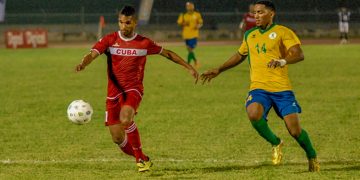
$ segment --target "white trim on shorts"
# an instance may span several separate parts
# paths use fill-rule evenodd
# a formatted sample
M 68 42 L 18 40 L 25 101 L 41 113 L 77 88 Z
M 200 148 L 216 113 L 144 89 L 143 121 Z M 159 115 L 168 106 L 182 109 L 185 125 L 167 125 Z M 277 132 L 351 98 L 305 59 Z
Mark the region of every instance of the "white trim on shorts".
M 109 122 L 108 121 L 108 111 L 105 111 L 105 123 Z
M 125 90 L 125 91 L 120 93 L 115 96 L 111 97 L 107 97 L 107 99 L 112 100 L 118 99 L 120 95 L 121 95 L 126 92 L 132 91 L 136 91 L 141 98 L 142 100 L 142 94 L 136 89 L 127 89 L 129 90 Z

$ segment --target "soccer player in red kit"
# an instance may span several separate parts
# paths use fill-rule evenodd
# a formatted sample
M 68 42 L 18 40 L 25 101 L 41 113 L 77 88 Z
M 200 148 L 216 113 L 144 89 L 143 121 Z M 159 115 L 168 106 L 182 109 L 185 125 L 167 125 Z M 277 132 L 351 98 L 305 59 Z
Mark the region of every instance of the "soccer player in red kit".
M 243 37 L 244 33 L 248 30 L 253 29 L 251 28 L 256 27 L 256 22 L 254 14 L 254 4 L 250 4 L 249 7 L 249 8 L 248 12 L 244 14 L 241 22 L 239 26 L 239 27 L 241 31 L 241 36 L 239 37 Z
M 185 67 L 195 79 L 195 84 L 198 78 L 198 74 L 196 70 L 175 53 L 169 50 L 163 48 L 144 36 L 139 35 L 135 33 L 135 29 L 137 22 L 134 8 L 130 6 L 126 6 L 119 12 L 118 21 L 120 31 L 109 34 L 104 37 L 94 45 L 89 54 L 85 55 L 81 63 L 76 66 L 76 71 L 84 70 L 86 66 L 90 64 L 95 58 L 102 54 L 107 55 L 108 71 L 108 89 L 106 105 L 106 119 L 105 124 L 109 129 L 114 143 L 116 143 L 124 153 L 135 157 L 139 172 L 149 171 L 153 163 L 150 160 L 142 151 L 139 133 L 136 125 L 134 121 L 134 117 L 142 99 L 143 93 L 143 81 L 144 69 L 147 55 L 159 54 L 167 58 L 172 61 Z

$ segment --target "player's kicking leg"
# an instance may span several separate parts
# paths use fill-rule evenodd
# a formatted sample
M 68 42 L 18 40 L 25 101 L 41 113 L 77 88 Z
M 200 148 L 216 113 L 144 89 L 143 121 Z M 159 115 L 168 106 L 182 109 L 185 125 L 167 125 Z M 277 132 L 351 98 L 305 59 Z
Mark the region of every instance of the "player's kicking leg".
M 247 113 L 252 125 L 259 134 L 261 136 L 266 140 L 272 145 L 272 162 L 275 166 L 276 165 L 280 164 L 283 156 L 281 149 L 283 145 L 283 141 L 275 135 L 269 127 L 266 120 L 265 120 L 263 115 L 264 113 L 264 107 L 265 105 L 266 111 L 266 112 L 271 108 L 271 104 L 267 103 L 266 104 L 266 100 L 258 100 L 264 102 L 264 106 L 263 105 L 257 102 L 253 102 L 249 104 L 249 102 L 254 101 L 253 96 L 249 95 L 248 101 L 247 104 Z
M 132 147 L 134 155 L 136 159 L 136 163 L 139 172 L 143 172 L 151 170 L 150 169 L 150 168 L 153 164 L 150 160 L 150 158 L 143 153 L 142 150 L 139 132 L 137 127 L 134 121 L 133 121 L 135 114 L 135 109 L 129 105 L 125 105 L 121 107 L 120 115 L 120 119 L 121 123 L 123 126 L 129 143 Z
M 147 156 L 144 155 L 141 150 L 141 146 L 139 134 L 133 119 L 135 112 L 134 108 L 130 106 L 125 106 L 121 107 L 120 102 L 122 100 L 107 100 L 106 105 L 107 103 L 106 124 L 109 128 L 112 138 L 113 142 L 117 144 L 122 151 L 127 154 L 136 158 L 136 162 L 140 172 L 148 171 L 152 164 Z M 141 102 L 139 101 L 134 101 L 134 97 L 129 93 L 127 100 L 132 103 L 134 107 L 138 107 L 135 105 Z M 120 122 L 120 118 L 124 120 Z
M 106 114 L 105 125 L 108 126 L 113 142 L 118 145 L 121 150 L 125 153 L 131 156 L 135 156 L 132 147 L 128 141 L 128 137 L 126 136 L 124 128 L 119 119 L 120 115 L 120 104 L 119 100 L 107 100 L 106 103 Z
M 311 143 L 311 141 L 308 134 L 305 130 L 301 128 L 299 121 L 299 118 L 297 113 L 293 113 L 293 114 L 286 115 L 284 118 L 285 123 L 288 130 L 291 135 L 299 144 L 304 150 L 306 153 L 308 159 L 309 167 L 309 171 L 312 172 L 316 172 L 320 171 L 320 165 L 317 159 L 317 157 L 316 152 Z

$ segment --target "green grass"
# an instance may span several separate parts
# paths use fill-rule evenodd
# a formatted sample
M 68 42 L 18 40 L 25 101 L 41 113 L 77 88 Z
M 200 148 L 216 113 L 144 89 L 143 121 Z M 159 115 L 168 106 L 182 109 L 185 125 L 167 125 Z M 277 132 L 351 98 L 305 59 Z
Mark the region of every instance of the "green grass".
M 306 57 L 305 61 L 290 67 L 290 75 L 297 98 L 302 107 L 301 124 L 309 133 L 318 152 L 322 171 L 318 173 L 308 173 L 305 154 L 288 133 L 282 121 L 271 111 L 269 125 L 285 142 L 284 150 L 285 156 L 282 165 L 275 167 L 271 165 L 270 157 L 271 149 L 270 145 L 260 138 L 250 124 L 245 113 L 244 102 L 248 91 L 249 79 L 247 62 L 219 76 L 209 86 L 194 85 L 191 77 L 184 69 L 159 56 L 152 56 L 148 59 L 145 76 L 145 95 L 136 118 L 142 139 L 144 151 L 151 156 L 155 164 L 152 172 L 141 174 L 137 173 L 133 159 L 121 153 L 112 142 L 107 129 L 103 126 L 106 89 L 106 63 L 104 57 L 99 58 L 83 72 L 77 74 L 73 72 L 74 65 L 78 63 L 87 49 L 75 48 L 24 50 L 0 50 L 0 179 L 126 179 L 157 178 L 250 179 L 312 179 L 329 178 L 355 179 L 360 177 L 360 139 L 359 135 L 360 119 L 360 70 L 358 66 L 360 58 L 359 45 L 315 45 L 303 47 Z M 202 46 L 196 50 L 202 65 L 200 71 L 219 65 L 237 50 L 237 46 Z M 84 99 L 90 102 L 94 109 L 93 119 L 89 124 L 81 126 L 70 123 L 66 117 L 66 108 L 73 99 Z M 168 47 L 185 57 L 184 47 Z

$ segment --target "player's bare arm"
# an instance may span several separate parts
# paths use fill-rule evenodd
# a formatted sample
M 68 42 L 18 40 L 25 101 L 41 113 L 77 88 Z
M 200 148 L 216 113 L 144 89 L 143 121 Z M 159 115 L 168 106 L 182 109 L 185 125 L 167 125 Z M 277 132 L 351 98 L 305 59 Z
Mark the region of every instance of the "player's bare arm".
M 91 52 L 84 56 L 84 59 L 83 57 L 82 62 L 75 67 L 75 71 L 78 72 L 84 70 L 86 66 L 90 64 L 93 60 L 97 58 L 99 54 L 97 54 L 99 53 L 93 50 L 91 50 Z
M 287 64 L 294 64 L 303 60 L 304 60 L 304 55 L 302 50 L 300 46 L 301 45 L 294 45 L 288 49 L 288 55 L 283 59 L 278 60 L 276 59 L 271 60 L 268 64 L 268 67 L 271 68 L 282 67 L 286 65 Z
M 197 83 L 199 76 L 198 72 L 190 65 L 184 61 L 181 57 L 174 52 L 170 50 L 164 49 L 163 49 L 160 55 L 161 55 L 174 62 L 185 67 L 185 68 L 189 70 L 190 74 L 194 77 L 195 81 L 195 85 Z
M 202 84 L 204 84 L 206 82 L 210 82 L 210 81 L 221 73 L 238 65 L 243 62 L 246 58 L 247 56 L 242 55 L 238 52 L 236 52 L 233 56 L 228 59 L 224 64 L 217 68 L 210 70 L 209 70 L 205 72 L 201 75 Z

